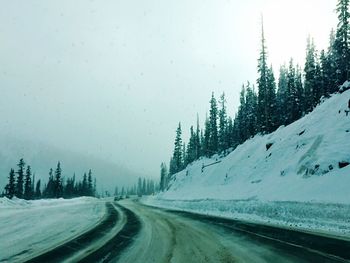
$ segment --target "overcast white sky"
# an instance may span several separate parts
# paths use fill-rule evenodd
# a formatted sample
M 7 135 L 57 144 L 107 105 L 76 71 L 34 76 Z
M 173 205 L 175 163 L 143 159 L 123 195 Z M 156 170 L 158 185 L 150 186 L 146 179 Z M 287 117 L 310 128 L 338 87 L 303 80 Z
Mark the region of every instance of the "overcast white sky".
M 260 13 L 264 14 L 265 29 L 270 62 L 277 73 L 280 64 L 292 57 L 303 64 L 307 34 L 313 35 L 318 48 L 327 48 L 330 29 L 336 26 L 335 0 L 185 0 L 150 0 L 98 1 L 44 0 L 40 1 L 0 0 L 0 128 L 3 135 L 7 133 L 32 140 L 38 140 L 75 151 L 88 153 L 104 159 L 120 163 L 131 169 L 158 176 L 160 161 L 168 161 L 172 150 L 176 126 L 181 121 L 187 135 L 190 124 L 195 124 L 197 111 L 202 125 L 212 90 L 218 95 L 224 91 L 227 95 L 229 110 L 231 116 L 237 107 L 239 91 L 243 82 L 247 80 L 255 83 L 260 36 Z

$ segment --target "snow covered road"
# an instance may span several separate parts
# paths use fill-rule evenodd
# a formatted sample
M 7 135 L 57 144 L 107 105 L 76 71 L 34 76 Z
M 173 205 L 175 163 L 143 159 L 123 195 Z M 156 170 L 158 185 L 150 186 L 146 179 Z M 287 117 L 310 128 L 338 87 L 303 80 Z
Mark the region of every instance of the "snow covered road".
M 147 206 L 140 203 L 136 200 L 127 199 L 117 202 L 109 200 L 102 200 L 81 198 L 74 200 L 47 200 L 31 202 L 20 200 L 1 200 L 2 212 L 7 211 L 0 216 L 1 222 L 1 262 L 28 262 L 32 263 L 45 262 L 130 262 L 134 263 L 163 262 L 184 262 L 188 263 L 195 262 L 344 262 L 350 261 L 350 241 L 321 236 L 279 227 L 248 223 L 242 221 L 178 211 L 161 209 Z M 25 227 L 29 220 L 39 220 L 37 224 L 32 224 L 30 228 Z M 18 206 L 23 206 L 21 212 Z M 23 215 L 26 219 L 21 222 Z M 40 222 L 40 216 L 44 216 Z M 93 213 L 97 212 L 94 218 Z
M 350 248 L 350 242 L 280 228 L 244 223 L 238 221 L 183 212 L 170 211 L 149 207 L 129 200 L 125 200 L 120 203 L 137 215 L 141 222 L 142 227 L 139 234 L 133 237 L 134 241 L 118 258 L 117 262 L 145 263 L 150 262 L 246 262 L 349 262 L 350 256 L 347 252 Z M 344 259 L 335 254 L 338 252 L 343 253 Z M 327 248 L 334 249 L 327 252 Z

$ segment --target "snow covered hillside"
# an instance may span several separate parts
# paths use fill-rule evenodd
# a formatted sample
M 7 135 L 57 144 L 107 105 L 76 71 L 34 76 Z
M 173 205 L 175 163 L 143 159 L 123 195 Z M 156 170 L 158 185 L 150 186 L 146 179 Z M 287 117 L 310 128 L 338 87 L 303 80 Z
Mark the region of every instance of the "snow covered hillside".
M 50 248 L 76 236 L 96 225 L 102 218 L 105 213 L 105 202 L 92 197 L 83 197 L 67 200 L 61 199 L 43 200 L 27 201 L 20 199 L 14 199 L 0 198 L 0 262 L 19 262 L 26 258 L 33 256 L 37 253 Z
M 165 199 L 200 199 L 205 198 L 228 199 L 250 199 L 286 201 L 315 201 L 345 203 L 350 203 L 350 166 L 339 168 L 350 162 L 350 113 L 347 117 L 345 113 L 350 95 L 350 90 L 342 94 L 337 94 L 325 101 L 312 112 L 289 126 L 280 128 L 273 133 L 265 136 L 256 136 L 238 147 L 227 156 L 220 159 L 217 155 L 210 159 L 202 159 L 191 164 L 183 171 L 176 174 L 170 184 L 170 189 L 160 196 Z M 204 168 L 202 173 L 202 167 L 216 162 L 221 162 Z
M 239 146 L 226 157 L 215 156 L 211 158 L 203 158 L 191 164 L 184 170 L 173 176 L 168 191 L 162 193 L 153 199 L 146 200 L 149 204 L 187 209 L 188 210 L 244 218 L 260 218 L 278 219 L 277 213 L 291 214 L 289 219 L 299 213 L 298 218 L 305 218 L 309 211 L 314 211 L 309 214 L 315 221 L 315 214 L 319 214 L 323 211 L 331 217 L 337 217 L 337 224 L 343 225 L 346 220 L 346 231 L 350 234 L 350 225 L 348 221 L 350 198 L 350 164 L 350 134 L 350 114 L 346 116 L 350 94 L 349 90 L 341 94 L 334 94 L 331 98 L 326 100 L 313 111 L 301 119 L 286 127 L 280 127 L 277 131 L 265 136 L 258 135 Z M 281 205 L 283 201 L 291 207 Z M 286 222 L 286 218 L 281 218 L 282 221 Z M 338 215 L 333 211 L 339 211 Z

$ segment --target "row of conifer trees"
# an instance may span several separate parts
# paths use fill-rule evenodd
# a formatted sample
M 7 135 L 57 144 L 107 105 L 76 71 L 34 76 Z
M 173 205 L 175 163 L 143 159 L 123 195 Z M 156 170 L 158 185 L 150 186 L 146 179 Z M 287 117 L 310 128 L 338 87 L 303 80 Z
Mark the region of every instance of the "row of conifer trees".
M 115 187 L 114 196 L 136 195 L 140 197 L 144 195 L 151 195 L 155 194 L 158 190 L 158 185 L 152 179 L 148 179 L 140 177 L 139 177 L 137 181 L 133 186 L 125 187 L 121 187 L 121 188 L 117 186 Z
M 65 180 L 62 174 L 61 162 L 58 162 L 55 171 L 50 168 L 48 181 L 43 187 L 40 179 L 35 182 L 35 176 L 32 172 L 31 166 L 26 164 L 22 157 L 17 164 L 17 171 L 11 169 L 9 173 L 8 182 L 2 194 L 10 199 L 14 197 L 29 200 L 45 198 L 71 198 L 81 196 L 96 196 L 96 178 L 93 178 L 91 168 L 88 173 L 84 173 L 83 177 L 81 181 L 77 181 L 75 175 Z

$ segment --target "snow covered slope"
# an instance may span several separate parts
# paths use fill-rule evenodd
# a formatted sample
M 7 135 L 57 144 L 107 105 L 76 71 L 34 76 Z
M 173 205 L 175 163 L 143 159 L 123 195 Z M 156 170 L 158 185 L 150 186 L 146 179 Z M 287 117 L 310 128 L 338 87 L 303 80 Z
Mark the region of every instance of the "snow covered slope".
M 203 158 L 191 164 L 183 171 L 176 174 L 172 177 L 168 191 L 161 193 L 154 197 L 144 198 L 143 202 L 150 205 L 232 218 L 260 223 L 277 225 L 285 227 L 318 232 L 350 238 L 350 165 L 345 166 L 350 160 L 350 114 L 346 115 L 347 105 L 350 98 L 350 90 L 340 94 L 336 94 L 322 103 L 312 112 L 301 119 L 286 127 L 281 127 L 273 133 L 265 136 L 258 135 L 239 146 L 226 157 L 215 156 L 211 159 Z
M 265 201 L 309 201 L 339 203 L 350 203 L 350 166 L 339 168 L 350 162 L 350 113 L 347 117 L 345 113 L 350 97 L 350 90 L 340 94 L 336 94 L 322 103 L 312 112 L 301 119 L 286 127 L 281 127 L 272 134 L 262 136 L 258 135 L 239 146 L 227 156 L 223 158 L 216 156 L 210 159 L 204 158 L 189 165 L 185 170 L 174 175 L 168 191 L 158 195 L 162 199 L 169 199 L 186 200 L 211 198 L 228 200 L 237 199 L 255 199 Z M 217 161 L 221 162 L 204 168 L 202 173 L 202 166 L 211 164 Z
M 101 220 L 105 213 L 105 202 L 95 198 L 87 197 L 83 197 L 67 200 L 62 199 L 42 200 L 28 201 L 17 199 L 10 200 L 6 198 L 0 198 L 0 262 L 20 262 L 24 259 L 67 240 L 94 226 Z

